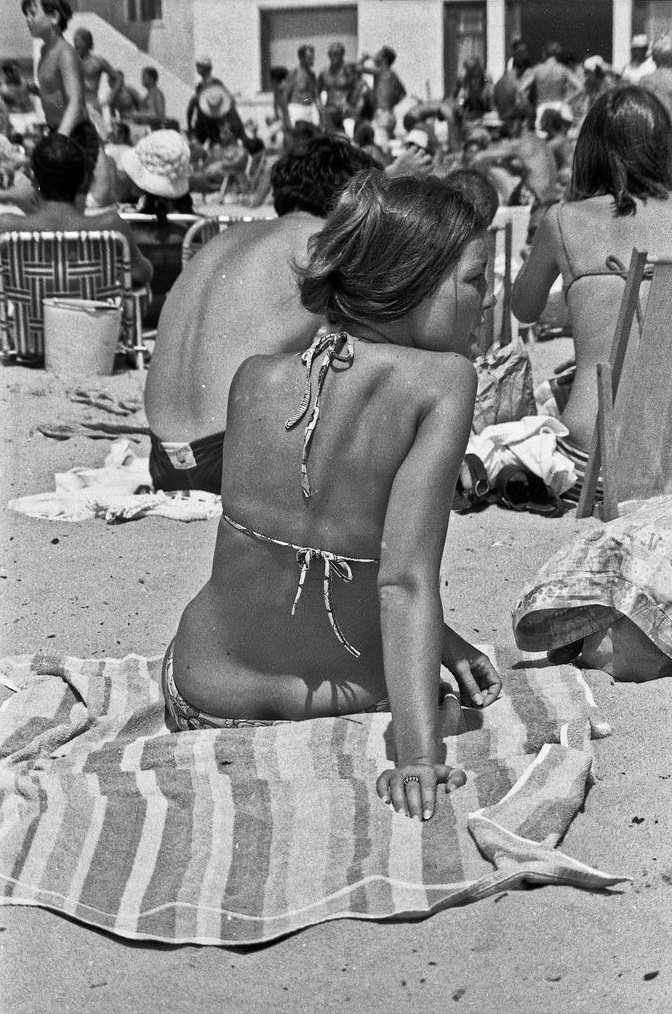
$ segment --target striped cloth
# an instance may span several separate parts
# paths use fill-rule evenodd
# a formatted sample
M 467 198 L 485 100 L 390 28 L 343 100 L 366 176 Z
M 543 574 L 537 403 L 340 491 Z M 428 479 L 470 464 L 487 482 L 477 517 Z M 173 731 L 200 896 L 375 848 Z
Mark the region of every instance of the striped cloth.
M 562 883 L 590 889 L 604 888 L 628 878 L 606 875 L 554 849 L 583 802 L 591 763 L 589 724 L 594 704 L 578 670 L 568 666 L 538 669 L 526 661 L 505 674 L 506 695 L 486 712 L 467 711 L 462 733 L 447 740 L 447 762 L 467 769 L 468 784 L 449 796 L 440 793 L 436 816 L 425 824 L 394 814 L 375 794 L 375 778 L 385 766 L 390 715 L 372 714 L 308 721 L 267 728 L 166 733 L 159 682 L 160 660 L 131 655 L 121 659 L 85 660 L 37 654 L 1 660 L 0 791 L 3 818 L 0 839 L 0 881 L 4 904 L 39 905 L 125 938 L 179 943 L 245 945 L 266 942 L 313 924 L 337 918 L 422 918 L 437 910 L 533 883 Z M 499 667 L 513 661 L 501 653 Z

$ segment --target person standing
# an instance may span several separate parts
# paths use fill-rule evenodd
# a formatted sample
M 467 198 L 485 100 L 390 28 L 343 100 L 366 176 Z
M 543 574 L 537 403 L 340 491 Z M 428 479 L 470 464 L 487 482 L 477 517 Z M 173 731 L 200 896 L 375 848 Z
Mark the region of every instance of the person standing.
M 109 106 L 113 118 L 126 123 L 132 122 L 133 114 L 140 109 L 141 98 L 138 92 L 125 82 L 125 76 L 122 70 L 117 68 L 114 73 L 114 79 L 110 95 Z
M 638 84 L 643 76 L 655 72 L 656 66 L 652 57 L 647 55 L 648 51 L 648 37 L 644 34 L 639 34 L 632 37 L 630 50 L 631 56 L 630 62 L 625 66 L 621 74 L 622 80 L 632 84 Z
M 212 60 L 207 56 L 203 56 L 196 60 L 196 70 L 199 77 L 194 93 L 189 101 L 186 114 L 187 135 L 190 140 L 195 139 L 202 145 L 208 140 L 217 140 L 218 130 L 212 128 L 212 119 L 204 116 L 200 107 L 199 100 L 204 89 L 213 84 L 223 87 L 223 82 L 212 74 Z
M 84 189 L 81 196 L 82 202 L 90 183 L 100 151 L 99 134 L 90 119 L 86 105 L 83 67 L 75 50 L 62 35 L 72 16 L 72 9 L 68 0 L 22 0 L 21 8 L 26 20 L 31 36 L 43 42 L 37 69 L 39 93 L 46 121 L 50 131 L 70 137 L 79 144 L 85 153 L 86 171 L 82 178 Z
M 148 66 L 142 69 L 141 82 L 146 91 L 145 96 L 141 98 L 139 110 L 132 115 L 132 121 L 136 124 L 146 125 L 150 129 L 160 128 L 166 119 L 165 100 L 164 94 L 158 86 L 158 72 L 154 67 Z
M 552 41 L 545 44 L 542 50 L 542 62 L 529 69 L 523 76 L 520 82 L 521 91 L 536 105 L 538 127 L 544 111 L 548 107 L 559 109 L 562 103 L 570 103 L 583 90 L 583 84 L 579 77 L 559 60 L 562 50 L 558 42 Z
M 105 139 L 109 131 L 106 126 L 103 109 L 99 96 L 100 81 L 104 73 L 107 77 L 111 89 L 115 84 L 115 71 L 107 59 L 93 52 L 93 37 L 90 31 L 84 28 L 78 28 L 74 36 L 74 47 L 80 59 L 83 69 L 85 102 L 89 115 L 101 138 Z
M 361 72 L 373 76 L 374 80 L 373 93 L 373 122 L 377 132 L 377 142 L 380 137 L 386 144 L 393 137 L 396 124 L 395 108 L 406 96 L 406 88 L 392 67 L 396 59 L 396 51 L 388 46 L 384 46 L 374 55 L 372 63 L 367 54 L 363 54 L 360 63 Z
M 318 90 L 325 109 L 339 109 L 344 117 L 353 115 L 352 97 L 356 80 L 352 65 L 345 62 L 345 48 L 342 42 L 332 42 L 328 49 L 329 65 L 318 75 Z
M 300 46 L 297 52 L 299 63 L 288 75 L 285 88 L 285 115 L 289 122 L 288 126 L 293 126 L 297 121 L 302 120 L 318 125 L 320 121 L 318 88 L 316 76 L 313 69 L 315 56 L 315 51 L 312 45 L 305 44 Z

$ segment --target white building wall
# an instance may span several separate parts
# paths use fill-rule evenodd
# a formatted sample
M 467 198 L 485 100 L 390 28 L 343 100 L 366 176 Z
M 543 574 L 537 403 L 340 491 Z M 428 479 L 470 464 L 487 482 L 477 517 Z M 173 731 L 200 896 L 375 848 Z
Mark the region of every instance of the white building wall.
M 193 22 L 193 0 L 178 0 L 178 2 L 163 2 L 163 17 L 161 21 L 151 23 L 147 51 L 150 56 L 186 83 L 190 83 L 197 78 L 194 65 L 193 38 L 194 31 Z

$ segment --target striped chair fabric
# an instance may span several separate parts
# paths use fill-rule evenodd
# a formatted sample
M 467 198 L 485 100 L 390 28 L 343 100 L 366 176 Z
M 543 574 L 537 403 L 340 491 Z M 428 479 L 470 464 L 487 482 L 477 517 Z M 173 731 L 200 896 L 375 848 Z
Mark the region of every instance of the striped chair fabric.
M 44 359 L 44 326 L 43 299 L 50 297 L 70 297 L 93 300 L 122 299 L 122 338 L 129 348 L 135 349 L 141 342 L 141 322 L 137 304 L 137 292 L 133 293 L 129 247 L 125 236 L 119 232 L 103 230 L 99 231 L 30 232 L 16 231 L 0 234 L 0 338 L 2 354 L 37 363 Z

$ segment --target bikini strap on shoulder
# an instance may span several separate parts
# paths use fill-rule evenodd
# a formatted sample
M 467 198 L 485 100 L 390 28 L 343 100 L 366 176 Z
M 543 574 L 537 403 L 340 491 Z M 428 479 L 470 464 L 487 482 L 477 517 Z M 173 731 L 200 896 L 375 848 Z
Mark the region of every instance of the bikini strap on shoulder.
M 285 430 L 290 430 L 304 418 L 310 406 L 312 398 L 312 388 L 311 373 L 315 357 L 324 352 L 317 379 L 317 390 L 312 412 L 305 431 L 301 466 L 302 488 L 305 497 L 310 498 L 314 492 L 309 483 L 307 471 L 307 461 L 311 439 L 319 417 L 319 399 L 328 370 L 335 361 L 350 364 L 354 361 L 354 350 L 351 337 L 344 331 L 325 334 L 318 334 L 310 346 L 301 356 L 302 361 L 306 368 L 306 380 L 303 397 L 297 413 L 285 422 Z M 346 350 L 343 355 L 344 346 Z

